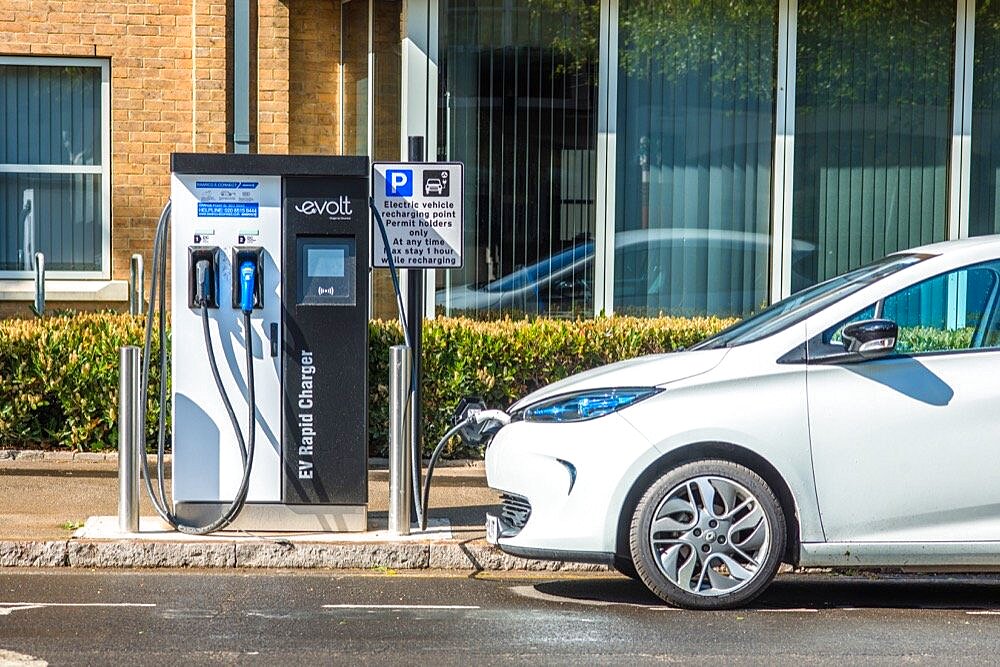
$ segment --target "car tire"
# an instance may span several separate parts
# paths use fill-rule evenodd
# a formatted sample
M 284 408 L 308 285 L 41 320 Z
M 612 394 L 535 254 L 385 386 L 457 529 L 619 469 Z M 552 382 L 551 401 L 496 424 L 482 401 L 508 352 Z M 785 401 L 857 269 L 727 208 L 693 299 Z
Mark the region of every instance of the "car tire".
M 613 565 L 614 569 L 619 573 L 629 578 L 638 581 L 642 581 L 630 557 L 619 554 L 616 554 L 614 558 Z
M 780 565 L 786 542 L 786 523 L 779 501 L 765 481 L 748 467 L 724 460 L 702 460 L 683 465 L 666 473 L 650 486 L 637 504 L 630 527 L 630 549 L 633 563 L 641 581 L 662 600 L 679 607 L 704 610 L 727 609 L 745 605 L 759 595 L 773 579 Z

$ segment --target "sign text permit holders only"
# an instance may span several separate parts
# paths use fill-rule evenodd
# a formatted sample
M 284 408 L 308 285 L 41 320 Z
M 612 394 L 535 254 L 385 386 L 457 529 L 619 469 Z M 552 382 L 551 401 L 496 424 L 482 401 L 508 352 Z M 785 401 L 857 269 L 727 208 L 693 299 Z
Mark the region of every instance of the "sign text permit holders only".
M 373 162 L 372 167 L 372 193 L 375 205 L 384 223 L 394 264 L 397 268 L 406 269 L 462 268 L 463 262 L 463 231 L 464 165 L 456 162 L 423 163 L 411 162 Z M 376 227 L 373 234 L 372 267 L 389 267 L 389 262 L 386 247 L 375 220 Z

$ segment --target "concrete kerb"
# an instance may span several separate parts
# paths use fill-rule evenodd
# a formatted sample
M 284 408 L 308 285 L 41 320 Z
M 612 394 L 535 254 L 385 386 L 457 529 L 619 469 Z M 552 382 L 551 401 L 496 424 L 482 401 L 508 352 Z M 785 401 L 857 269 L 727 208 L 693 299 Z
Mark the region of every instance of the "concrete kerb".
M 59 567 L 69 565 L 68 556 L 68 540 L 40 541 L 18 540 L 12 541 L 11 540 L 0 541 L 0 567 Z
M 278 540 L 251 542 L 145 542 L 130 540 L 85 540 L 72 539 L 53 541 L 0 541 L 0 567 L 165 568 L 371 569 L 384 568 L 401 570 L 444 569 L 470 571 L 610 571 L 607 566 L 526 559 L 508 555 L 480 540 L 426 544 L 412 543 L 294 543 Z
M 270 541 L 266 542 L 242 543 L 236 544 L 236 566 L 247 568 L 354 569 L 370 569 L 382 567 L 392 569 L 426 569 L 429 565 L 429 545 L 409 543 L 363 543 L 349 544 L 285 543 Z
M 111 541 L 89 541 L 69 540 L 67 552 L 67 564 L 71 567 L 106 568 L 232 568 L 236 566 L 235 545 L 231 543 L 188 543 L 146 542 L 121 540 Z
M 526 559 L 510 555 L 481 540 L 476 540 L 457 543 L 430 544 L 429 569 L 449 569 L 483 571 L 563 571 L 586 572 L 607 572 L 613 569 L 605 565 L 546 560 Z

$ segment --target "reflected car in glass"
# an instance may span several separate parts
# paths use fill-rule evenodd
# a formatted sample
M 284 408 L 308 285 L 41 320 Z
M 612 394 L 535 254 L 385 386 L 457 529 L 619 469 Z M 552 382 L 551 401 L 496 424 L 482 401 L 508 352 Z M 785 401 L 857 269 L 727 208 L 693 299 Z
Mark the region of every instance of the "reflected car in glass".
M 652 229 L 618 232 L 615 236 L 615 311 L 621 314 L 668 312 L 674 315 L 741 315 L 758 307 L 766 297 L 756 286 L 765 285 L 772 239 L 769 235 L 723 230 L 677 229 Z M 593 313 L 595 242 L 585 240 L 485 284 L 468 284 L 439 289 L 436 294 L 436 307 L 452 315 L 508 312 L 512 314 L 588 315 Z M 815 251 L 815 244 L 794 240 L 792 247 L 792 277 L 799 281 L 798 266 Z M 709 256 L 717 269 L 714 276 L 707 276 L 703 265 Z M 743 280 L 744 273 L 758 275 L 757 279 Z
M 664 601 L 687 608 L 716 609 L 746 605 L 766 588 L 781 564 L 830 567 L 1000 568 L 1000 486 L 994 465 L 1000 402 L 1000 236 L 935 244 L 895 254 L 795 294 L 688 350 L 633 359 L 575 375 L 532 393 L 509 408 L 512 421 L 497 432 L 486 451 L 487 483 L 501 494 L 501 512 L 488 516 L 487 536 L 503 550 L 518 556 L 608 563 L 643 582 Z

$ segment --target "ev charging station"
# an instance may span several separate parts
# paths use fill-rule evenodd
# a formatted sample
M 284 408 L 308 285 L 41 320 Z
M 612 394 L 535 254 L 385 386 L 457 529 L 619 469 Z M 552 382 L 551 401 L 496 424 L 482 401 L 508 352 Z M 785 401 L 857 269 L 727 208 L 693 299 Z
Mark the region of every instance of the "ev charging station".
M 156 227 L 143 354 L 131 347 L 121 350 L 120 447 L 122 451 L 119 526 L 123 532 L 138 532 L 136 477 L 139 471 L 158 516 L 181 533 L 203 535 L 227 528 L 252 531 L 335 532 L 367 531 L 369 266 L 390 267 L 403 331 L 408 331 L 396 268 L 461 267 L 463 168 L 460 163 L 375 163 L 369 180 L 367 157 L 172 153 L 171 196 Z M 407 383 L 390 376 L 397 400 L 392 419 L 390 482 L 390 532 L 409 534 L 402 499 L 411 495 L 421 530 L 426 529 L 428 496 L 435 462 L 452 435 L 481 443 L 510 419 L 506 413 L 464 400 L 454 423 L 431 454 L 421 487 L 419 439 L 406 434 L 406 416 L 416 401 L 419 371 Z M 158 404 L 170 406 L 172 421 L 172 501 L 168 501 L 164 471 L 168 429 L 162 410 L 158 422 L 156 476 L 139 464 L 146 439 L 145 406 L 150 396 L 150 366 L 159 358 Z M 170 265 L 171 340 L 166 343 L 168 260 Z M 377 247 L 370 242 L 369 209 L 378 225 Z M 409 441 L 413 455 L 406 461 L 404 441 Z M 141 357 L 141 380 L 132 379 Z
M 171 155 L 171 347 L 173 451 L 172 513 L 175 525 L 203 527 L 227 515 L 230 528 L 267 531 L 363 531 L 367 529 L 368 274 L 369 270 L 368 162 L 366 157 L 206 154 Z

